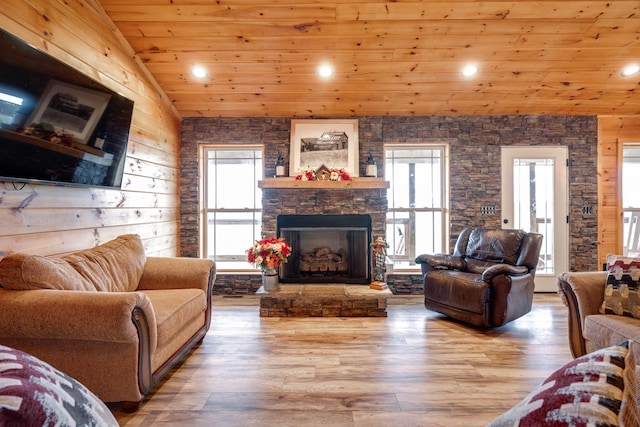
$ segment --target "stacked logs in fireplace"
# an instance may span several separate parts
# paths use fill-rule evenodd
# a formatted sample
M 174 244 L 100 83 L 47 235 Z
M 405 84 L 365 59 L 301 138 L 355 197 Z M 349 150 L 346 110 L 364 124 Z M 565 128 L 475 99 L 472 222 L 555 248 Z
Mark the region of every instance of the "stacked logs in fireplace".
M 300 257 L 299 270 L 304 273 L 321 272 L 346 272 L 348 269 L 347 251 L 343 248 L 339 248 L 338 253 L 334 253 L 332 249 L 328 247 L 321 248 L 316 248 L 312 251 L 308 252 L 302 252 Z

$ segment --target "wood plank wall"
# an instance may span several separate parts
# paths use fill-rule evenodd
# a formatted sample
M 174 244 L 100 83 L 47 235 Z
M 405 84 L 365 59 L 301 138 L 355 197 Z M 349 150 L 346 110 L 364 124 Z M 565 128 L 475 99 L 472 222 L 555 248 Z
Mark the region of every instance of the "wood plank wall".
M 0 181 L 0 258 L 11 252 L 21 251 L 39 254 L 56 254 L 91 247 L 126 233 L 137 233 L 142 237 L 149 255 L 174 256 L 179 253 L 179 115 L 136 59 L 131 48 L 121 42 L 122 38 L 99 5 L 91 0 L 64 1 L 60 0 L 3 0 L 0 16 L 0 27 L 134 101 L 135 105 L 125 168 L 122 191 L 115 190 L 29 185 L 23 186 Z
M 621 180 L 622 144 L 634 142 L 640 143 L 640 116 L 599 116 L 598 121 L 598 242 L 598 259 L 601 264 L 605 262 L 607 254 L 622 254 L 623 246 L 622 223 L 622 195 Z

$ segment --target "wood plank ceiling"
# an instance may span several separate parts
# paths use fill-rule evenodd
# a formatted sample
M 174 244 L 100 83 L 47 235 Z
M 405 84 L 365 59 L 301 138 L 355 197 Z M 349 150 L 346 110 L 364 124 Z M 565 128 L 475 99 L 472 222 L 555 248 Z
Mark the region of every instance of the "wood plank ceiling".
M 232 117 L 345 117 L 375 115 L 501 115 L 505 114 L 640 115 L 640 75 L 623 78 L 620 71 L 629 63 L 640 63 L 640 1 L 487 1 L 337 0 L 328 3 L 320 0 L 99 0 L 99 2 L 183 116 Z M 332 64 L 336 73 L 324 80 L 315 73 L 321 63 Z M 200 81 L 189 74 L 194 64 L 208 68 L 208 76 Z M 476 63 L 479 73 L 466 79 L 460 73 L 466 63 Z

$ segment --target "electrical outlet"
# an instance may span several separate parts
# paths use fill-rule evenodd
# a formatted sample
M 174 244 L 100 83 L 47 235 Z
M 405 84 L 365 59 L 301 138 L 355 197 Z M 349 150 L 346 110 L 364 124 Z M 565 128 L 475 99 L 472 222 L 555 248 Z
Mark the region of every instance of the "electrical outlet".
M 582 214 L 585 215 L 593 215 L 594 211 L 594 207 L 592 206 L 583 206 L 582 209 Z
M 491 206 L 487 205 L 489 206 L 482 206 L 480 207 L 480 211 L 482 215 L 492 215 L 496 213 L 496 206 Z

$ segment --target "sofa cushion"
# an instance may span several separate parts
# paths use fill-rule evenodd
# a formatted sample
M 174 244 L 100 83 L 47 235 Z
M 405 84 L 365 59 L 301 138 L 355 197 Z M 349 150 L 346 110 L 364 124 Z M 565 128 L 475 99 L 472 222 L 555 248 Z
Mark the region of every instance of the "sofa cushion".
M 633 351 L 629 348 L 632 344 L 627 341 L 621 344 L 596 351 L 573 360 L 550 375 L 539 387 L 534 390 L 522 401 L 500 417 L 489 423 L 487 427 L 510 426 L 575 426 L 580 425 L 605 426 L 638 426 L 638 416 L 636 404 L 636 381 L 635 377 L 636 367 Z
M 143 243 L 138 235 L 123 235 L 111 241 L 93 248 L 61 256 L 45 256 L 18 254 L 11 254 L 0 260 L 0 285 L 8 289 L 28 290 L 33 289 L 87 290 L 98 291 L 136 291 L 145 264 L 146 258 Z
M 37 426 L 52 425 L 69 426 L 73 425 L 84 426 L 118 426 L 117 422 L 105 404 L 83 385 L 71 377 L 31 355 L 6 346 L 0 346 L 0 414 L 0 426 Z
M 614 255 L 608 255 L 607 258 L 608 271 L 603 303 L 600 309 L 600 313 L 605 314 L 612 314 L 640 318 L 640 258 L 632 258 Z
M 204 325 L 205 319 L 204 314 L 207 307 L 206 295 L 201 289 L 184 289 L 146 290 L 140 292 L 146 295 L 151 302 L 155 315 L 157 327 L 157 347 L 161 348 L 168 344 L 182 329 L 185 325 L 198 316 L 202 316 L 202 326 Z
M 585 318 L 584 324 L 583 337 L 588 341 L 594 344 L 596 348 L 605 348 L 627 340 L 630 340 L 634 342 L 633 350 L 635 354 L 636 359 L 640 361 L 640 319 L 623 316 L 611 315 L 590 315 Z

